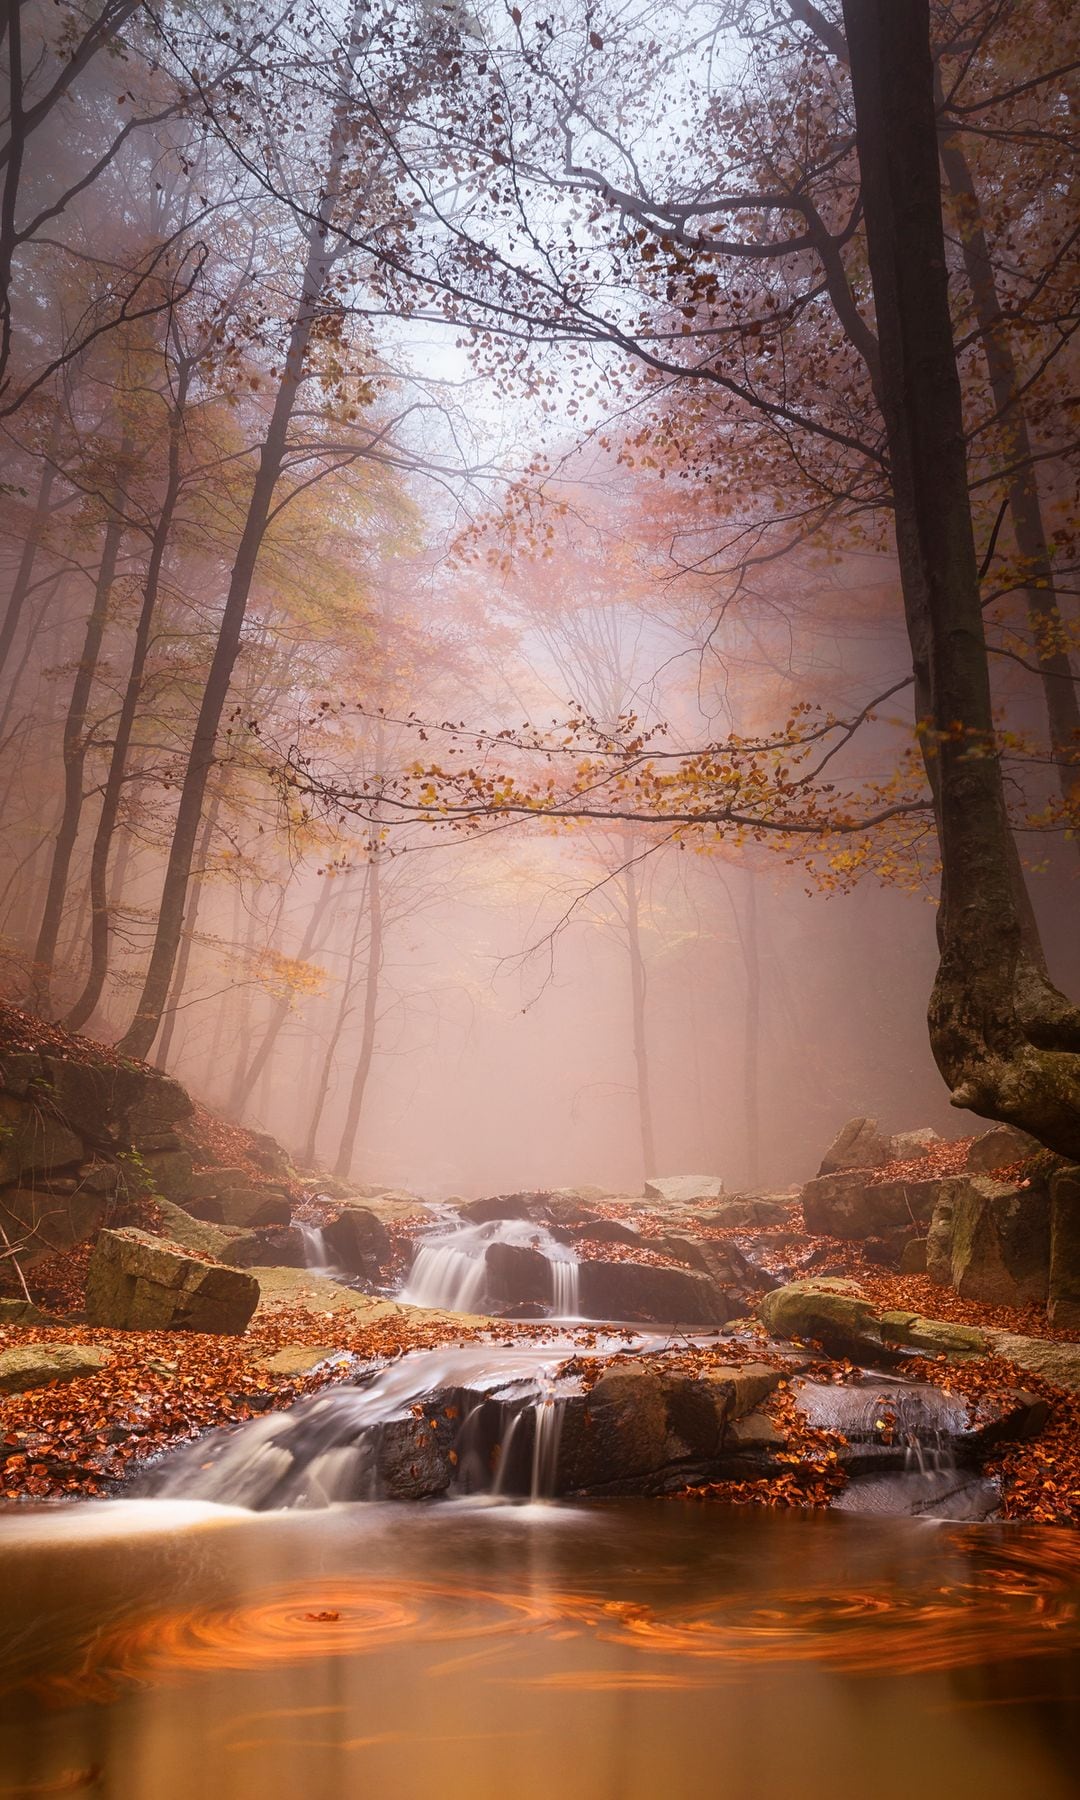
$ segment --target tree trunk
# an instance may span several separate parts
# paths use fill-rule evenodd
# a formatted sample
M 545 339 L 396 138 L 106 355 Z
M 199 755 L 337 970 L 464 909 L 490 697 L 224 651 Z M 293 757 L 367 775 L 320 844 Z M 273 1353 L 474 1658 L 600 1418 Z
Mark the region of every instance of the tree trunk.
M 354 973 L 362 926 L 367 910 L 367 895 L 369 864 L 350 943 L 342 992 L 320 1070 L 307 1133 L 300 1157 L 302 1166 L 313 1166 L 315 1162 L 318 1136 L 338 1046 L 351 1006 L 354 984 Z
M 196 854 L 196 868 L 192 873 L 185 918 L 185 931 L 176 964 L 167 1007 L 164 1014 L 160 1038 L 154 1060 L 157 1067 L 164 1071 L 168 1068 L 179 1005 L 186 983 L 203 892 L 202 878 L 205 874 L 220 801 L 216 795 L 206 813 Z
M 756 880 L 753 870 L 746 870 L 746 906 L 740 934 L 746 980 L 744 1026 L 744 1108 L 747 1176 L 750 1187 L 756 1186 L 760 1178 L 760 1037 L 761 979 Z
M 153 1042 L 167 996 L 181 936 L 189 872 L 206 789 L 214 764 L 217 735 L 239 649 L 250 590 L 284 460 L 289 425 L 303 377 L 305 359 L 334 262 L 327 245 L 328 225 L 337 198 L 349 142 L 351 80 L 347 82 L 336 108 L 331 132 L 324 190 L 310 227 L 300 295 L 270 422 L 263 445 L 185 772 L 161 896 L 156 934 L 136 1014 L 119 1047 L 132 1056 L 145 1056 Z M 361 8 L 357 8 L 353 28 L 354 37 Z
M 352 1082 L 346 1116 L 334 1170 L 336 1177 L 347 1179 L 351 1171 L 362 1104 L 373 1057 L 375 1043 L 379 981 L 383 953 L 382 926 L 381 877 L 378 846 L 372 848 L 367 885 L 369 923 L 369 937 L 362 1033 L 359 1055 Z
M 87 621 L 82 649 L 63 730 L 64 802 L 53 854 L 46 897 L 35 952 L 29 1005 L 33 1011 L 46 1012 L 49 1007 L 52 975 L 71 862 L 79 827 L 83 798 L 83 786 L 87 749 L 87 717 L 125 523 L 117 511 L 119 492 L 106 525 L 93 602 Z M 129 439 L 123 438 L 117 455 L 122 469 L 132 448 Z
M 627 945 L 630 968 L 633 1053 L 635 1061 L 638 1122 L 644 1177 L 648 1180 L 657 1173 L 655 1154 L 646 1029 L 646 972 L 641 950 L 639 920 L 639 900 L 635 870 L 629 862 L 623 871 L 623 885 L 626 907 Z
M 279 1035 L 292 1009 L 288 995 L 275 1000 L 264 1035 L 237 1088 L 236 1105 L 240 1111 L 249 1099 L 261 1074 L 275 1047 Z M 298 952 L 298 960 L 303 961 L 310 955 L 315 947 L 318 933 L 333 894 L 333 880 L 328 876 L 310 914 Z
M 33 515 L 27 533 L 0 630 L 0 671 L 5 666 L 13 645 L 26 601 L 30 591 L 34 567 L 49 512 L 49 503 L 57 472 L 50 455 L 44 464 Z M 50 451 L 54 453 L 59 433 L 54 430 Z
M 128 678 L 116 730 L 91 858 L 90 877 L 90 964 L 84 989 L 64 1020 L 68 1030 L 77 1031 L 89 1019 L 98 1004 L 108 972 L 110 928 L 108 893 L 108 863 L 127 773 L 128 756 L 142 690 L 143 677 L 151 640 L 163 565 L 181 485 L 180 443 L 190 369 L 185 362 L 179 368 L 175 402 L 170 414 L 166 485 L 161 510 L 154 530 Z
M 1068 1156 L 1080 1155 L 1080 1040 L 1080 1016 L 1048 982 L 1036 940 L 1023 924 L 1015 886 L 1015 858 L 995 743 L 986 648 L 968 490 L 960 387 L 949 313 L 928 0 L 844 0 L 869 257 L 878 327 L 882 386 L 906 617 L 920 691 L 920 728 L 933 786 L 943 867 L 939 967 L 929 1011 L 931 1045 L 955 1105 L 1017 1125 Z
M 1068 819 L 1080 827 L 1080 702 L 1067 650 L 1064 625 L 1059 608 L 1020 380 L 1007 324 L 1002 311 L 978 194 L 958 134 L 942 128 L 939 135 L 941 163 L 954 201 L 964 266 L 986 359 L 993 401 L 1002 433 L 1005 465 L 1013 470 L 1006 488 L 1018 552 L 1028 580 L 1025 589 L 1029 622 L 1045 700 L 1051 748 Z

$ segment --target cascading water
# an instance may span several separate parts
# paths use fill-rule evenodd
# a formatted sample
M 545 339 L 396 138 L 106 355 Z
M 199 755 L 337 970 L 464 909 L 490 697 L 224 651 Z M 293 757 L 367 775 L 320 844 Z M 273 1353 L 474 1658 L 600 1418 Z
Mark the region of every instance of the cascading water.
M 543 1306 L 551 1318 L 568 1321 L 580 1318 L 579 1260 L 575 1252 L 542 1226 L 526 1220 L 504 1219 L 462 1226 L 420 1241 L 400 1298 L 408 1304 L 445 1311 L 469 1313 L 523 1298 Z M 533 1253 L 540 1266 L 518 1263 L 518 1279 L 530 1285 L 540 1279 L 540 1287 L 521 1296 L 514 1291 L 515 1274 L 493 1270 L 489 1250 L 504 1245 L 511 1251 Z
M 313 1271 L 322 1271 L 331 1268 L 331 1263 L 323 1229 L 297 1219 L 296 1224 L 302 1240 L 304 1251 L 305 1266 Z
M 568 1395 L 581 1391 L 578 1381 L 559 1377 L 558 1368 L 575 1347 L 569 1340 L 552 1345 L 481 1345 L 414 1353 L 380 1370 L 366 1384 L 337 1386 L 298 1404 L 287 1413 L 270 1415 L 188 1446 L 165 1461 L 143 1484 L 143 1492 L 262 1510 L 321 1507 L 345 1501 L 475 1494 L 543 1500 L 556 1493 L 562 1410 Z
M 794 1391 L 796 1404 L 813 1426 L 839 1432 L 861 1453 L 867 1465 L 833 1503 L 838 1510 L 916 1516 L 946 1508 L 949 1518 L 984 1517 L 998 1500 L 997 1485 L 964 1467 L 959 1453 L 970 1422 L 964 1400 L 927 1383 L 911 1382 L 878 1373 L 867 1373 L 854 1382 L 836 1384 L 798 1383 Z

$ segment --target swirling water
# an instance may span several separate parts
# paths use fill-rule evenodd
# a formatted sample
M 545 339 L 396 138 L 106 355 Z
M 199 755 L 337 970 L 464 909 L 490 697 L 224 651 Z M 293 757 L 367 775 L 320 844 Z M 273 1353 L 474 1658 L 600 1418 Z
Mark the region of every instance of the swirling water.
M 878 1800 L 1063 1800 L 1074 1794 L 1080 1660 L 1080 1538 L 1051 1528 L 867 1520 L 677 1503 L 619 1502 L 584 1508 L 452 1504 L 439 1507 L 341 1506 L 321 1512 L 250 1514 L 194 1502 L 104 1502 L 15 1516 L 5 1524 L 0 1612 L 0 1792 L 10 1796 L 107 1795 L 109 1800 L 330 1800 L 371 1793 L 390 1800 L 655 1800 L 699 1800 L 840 1800 L 872 1792 Z

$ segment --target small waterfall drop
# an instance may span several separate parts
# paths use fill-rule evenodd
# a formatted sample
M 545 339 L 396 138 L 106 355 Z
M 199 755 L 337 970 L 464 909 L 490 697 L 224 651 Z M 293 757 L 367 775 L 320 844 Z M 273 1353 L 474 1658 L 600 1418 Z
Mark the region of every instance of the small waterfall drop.
M 315 1272 L 328 1270 L 331 1266 L 323 1229 L 297 1219 L 296 1224 L 301 1236 L 304 1251 L 305 1267 Z
M 444 1230 L 420 1240 L 400 1297 L 405 1303 L 437 1310 L 465 1313 L 481 1312 L 490 1307 L 513 1306 L 516 1301 L 543 1308 L 549 1317 L 567 1321 L 580 1318 L 578 1256 L 542 1225 L 519 1219 L 501 1219 Z M 498 1254 L 505 1248 L 510 1260 L 494 1265 L 489 1251 Z

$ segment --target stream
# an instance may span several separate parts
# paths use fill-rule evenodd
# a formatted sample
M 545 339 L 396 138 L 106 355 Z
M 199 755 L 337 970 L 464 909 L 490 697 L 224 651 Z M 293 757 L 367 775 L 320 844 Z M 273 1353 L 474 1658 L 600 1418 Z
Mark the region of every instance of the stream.
M 877 1800 L 1065 1800 L 1078 1792 L 1075 1749 L 1080 1723 L 1080 1537 L 1061 1529 L 991 1523 L 998 1490 L 964 1462 L 964 1406 L 930 1385 L 868 1370 L 839 1386 L 796 1377 L 791 1395 L 811 1423 L 843 1432 L 862 1461 L 832 1512 L 730 1506 L 681 1498 L 579 1497 L 605 1409 L 573 1363 L 577 1257 L 531 1224 L 501 1222 L 433 1233 L 416 1253 L 403 1297 L 466 1310 L 483 1302 L 492 1244 L 546 1255 L 549 1334 L 418 1351 L 166 1455 L 125 1499 L 21 1509 L 3 1520 L 0 1596 L 0 1800 L 70 1794 L 133 1800 L 334 1800 L 369 1794 L 397 1800 L 698 1800 L 829 1800 L 870 1791 Z M 592 1330 L 589 1353 L 643 1376 L 673 1337 L 662 1325 Z M 887 1413 L 896 1447 L 886 1453 L 876 1441 Z

